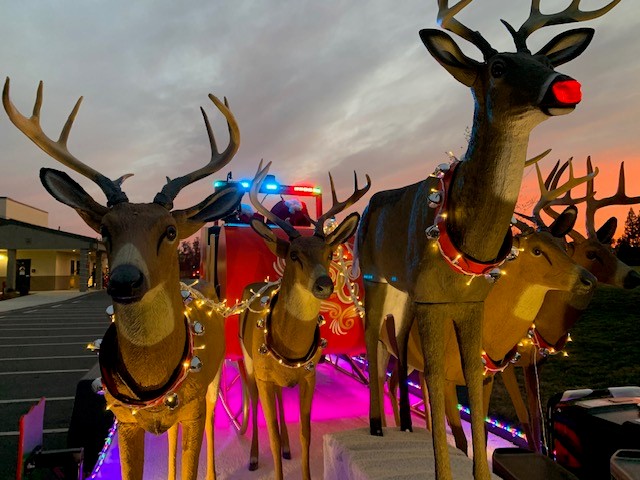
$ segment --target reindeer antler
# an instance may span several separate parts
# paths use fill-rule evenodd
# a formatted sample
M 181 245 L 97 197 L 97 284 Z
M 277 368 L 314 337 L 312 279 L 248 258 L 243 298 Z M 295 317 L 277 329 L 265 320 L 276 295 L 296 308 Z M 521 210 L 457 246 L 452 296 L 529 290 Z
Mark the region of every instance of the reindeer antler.
M 624 162 L 621 162 L 620 166 L 618 184 L 617 190 L 615 194 L 611 196 L 597 200 L 595 198 L 595 193 L 592 179 L 587 185 L 587 198 L 586 203 L 587 207 L 586 212 L 586 227 L 588 238 L 597 238 L 595 226 L 595 212 L 599 209 L 607 206 L 616 205 L 627 205 L 640 203 L 640 196 L 632 197 L 628 197 L 625 192 L 625 183 Z M 590 174 L 593 170 L 590 156 L 587 159 L 587 170 Z
M 453 17 L 474 0 L 460 0 L 456 5 L 449 7 L 449 0 L 438 0 L 438 6 L 439 8 L 437 18 L 438 23 L 441 27 L 454 33 L 475 45 L 482 53 L 485 60 L 498 53 L 478 31 L 472 31 Z
M 508 23 L 503 21 L 513 36 L 518 51 L 528 51 L 526 44 L 526 39 L 535 31 L 543 27 L 547 26 L 586 21 L 597 18 L 605 14 L 618 4 L 621 0 L 613 0 L 605 6 L 595 10 L 589 11 L 583 11 L 579 9 L 580 0 L 572 0 L 570 5 L 566 7 L 563 11 L 551 14 L 542 14 L 540 11 L 540 0 L 531 0 L 531 8 L 529 16 L 516 33 Z
M 339 202 L 335 191 L 334 182 L 330 172 L 329 175 L 332 197 L 332 207 L 325 213 L 316 220 L 311 220 L 315 227 L 314 235 L 324 236 L 324 222 L 352 205 L 367 193 L 371 185 L 370 177 L 366 173 L 367 185 L 361 189 L 358 189 L 358 181 L 357 174 L 354 170 L 354 193 L 349 198 L 342 202 Z
M 280 218 L 270 211 L 262 204 L 258 198 L 258 193 L 272 163 L 268 162 L 266 166 L 262 169 L 263 160 L 261 159 L 257 172 L 253 180 L 249 194 L 251 202 L 259 213 L 261 213 L 265 218 L 278 226 L 292 239 L 299 237 L 301 235 L 291 224 Z
M 201 106 L 201 111 L 203 116 L 210 143 L 211 151 L 211 159 L 207 165 L 188 174 L 168 181 L 154 199 L 154 203 L 160 204 L 171 210 L 173 207 L 173 201 L 181 190 L 188 185 L 209 175 L 219 170 L 229 163 L 239 148 L 240 138 L 240 134 L 238 125 L 231 111 L 226 96 L 224 99 L 224 105 L 215 95 L 209 94 L 210 99 L 225 117 L 227 121 L 229 133 L 229 143 L 226 149 L 222 153 L 218 152 L 214 135 L 207 114 Z
M 571 197 L 571 189 L 583 183 L 587 183 L 595 177 L 598 173 L 598 169 L 589 172 L 583 177 L 575 177 L 573 169 L 572 158 L 570 158 L 560 169 L 557 174 L 559 162 L 557 162 L 552 171 L 544 182 L 542 176 L 539 166 L 536 163 L 536 169 L 541 195 L 539 200 L 533 208 L 533 215 L 536 223 L 540 226 L 545 225 L 539 212 L 544 209 L 547 214 L 550 209 L 552 205 L 573 205 L 585 201 L 586 197 L 579 199 L 575 199 Z M 560 177 L 567 167 L 569 167 L 569 180 L 561 186 L 557 186 Z M 551 215 L 554 219 L 556 216 Z
M 10 99 L 10 80 L 7 76 L 3 89 L 2 100 L 5 109 L 12 123 L 40 148 L 50 156 L 59 162 L 95 182 L 106 195 L 109 206 L 128 201 L 127 197 L 120 188 L 121 180 L 113 181 L 102 174 L 80 161 L 69 152 L 67 145 L 68 137 L 81 104 L 83 97 L 79 98 L 68 117 L 58 140 L 54 141 L 43 132 L 40 123 L 40 113 L 43 95 L 43 81 L 39 82 L 32 116 L 28 118 L 19 112 Z

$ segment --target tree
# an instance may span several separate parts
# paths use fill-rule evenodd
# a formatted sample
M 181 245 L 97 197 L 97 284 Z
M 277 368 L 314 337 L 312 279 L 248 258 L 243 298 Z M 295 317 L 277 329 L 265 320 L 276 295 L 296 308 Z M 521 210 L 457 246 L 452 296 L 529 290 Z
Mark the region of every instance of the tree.
M 619 259 L 629 265 L 640 265 L 640 217 L 634 213 L 634 209 L 630 207 L 625 224 L 624 234 L 617 240 L 615 248 L 616 253 Z

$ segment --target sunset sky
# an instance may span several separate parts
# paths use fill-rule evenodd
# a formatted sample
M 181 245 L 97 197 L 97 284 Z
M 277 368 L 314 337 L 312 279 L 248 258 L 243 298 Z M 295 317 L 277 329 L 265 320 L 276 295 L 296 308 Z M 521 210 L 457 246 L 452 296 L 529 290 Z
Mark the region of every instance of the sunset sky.
M 417 35 L 421 28 L 436 28 L 436 0 L 248 1 L 63 1 L 2 2 L 0 56 L 0 75 L 11 78 L 11 98 L 23 113 L 30 114 L 39 80 L 44 80 L 43 129 L 56 139 L 78 96 L 85 97 L 68 143 L 72 154 L 111 178 L 134 172 L 123 188 L 133 202 L 150 202 L 168 177 L 175 177 L 204 165 L 209 159 L 209 146 L 199 107 L 204 106 L 214 124 L 220 146 L 227 145 L 226 127 L 207 95 L 226 96 L 241 128 L 241 148 L 230 165 L 214 177 L 223 179 L 231 169 L 235 180 L 252 176 L 261 157 L 274 163 L 272 170 L 282 183 L 307 182 L 328 189 L 327 171 L 331 169 L 340 197 L 350 194 L 353 170 L 372 176 L 372 192 L 407 185 L 427 176 L 449 151 L 460 155 L 466 147 L 465 130 L 472 125 L 473 102 L 469 90 L 450 76 L 428 53 Z M 533 131 L 529 147 L 530 157 L 552 147 L 552 153 L 541 164 L 546 173 L 557 159 L 576 158 L 576 172 L 583 175 L 587 154 L 602 171 L 596 181 L 597 197 L 613 195 L 620 161 L 625 161 L 628 195 L 640 195 L 640 54 L 640 1 L 624 0 L 602 18 L 583 23 L 545 28 L 534 33 L 528 43 L 536 51 L 559 32 L 578 26 L 593 26 L 597 32 L 588 50 L 575 60 L 557 69 L 582 83 L 583 101 L 571 115 L 549 119 Z M 96 236 L 71 209 L 53 200 L 39 183 L 38 170 L 45 166 L 66 170 L 36 147 L 0 113 L 1 162 L 0 195 L 49 211 L 49 227 Z M 512 39 L 499 20 L 503 18 L 518 28 L 528 15 L 530 2 L 522 0 L 476 0 L 458 16 L 468 27 L 481 32 L 498 51 L 514 51 Z M 182 191 L 175 204 L 179 209 L 195 204 L 211 192 L 211 181 L 203 180 Z M 526 169 L 521 198 L 525 201 L 537 195 L 534 169 Z M 628 206 L 603 212 L 596 224 L 615 213 L 620 219 L 617 235 L 621 234 Z M 105 197 L 93 183 L 67 170 L 101 203 Z M 543 13 L 566 8 L 570 0 L 542 0 Z M 453 36 L 466 54 L 480 60 L 480 53 L 466 41 Z M 581 8 L 591 10 L 607 4 L 607 0 L 582 0 Z

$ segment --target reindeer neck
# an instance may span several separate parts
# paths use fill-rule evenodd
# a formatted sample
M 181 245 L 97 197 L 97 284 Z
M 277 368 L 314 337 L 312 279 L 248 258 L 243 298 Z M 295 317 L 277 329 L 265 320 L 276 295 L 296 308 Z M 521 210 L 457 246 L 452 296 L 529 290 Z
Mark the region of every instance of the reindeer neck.
M 451 238 L 455 245 L 468 255 L 480 261 L 489 261 L 494 260 L 503 242 L 508 229 L 520 188 L 526 155 L 530 129 L 520 123 L 492 123 L 480 115 L 476 115 L 475 125 L 464 160 L 457 170 L 449 194 L 450 207 L 448 212 Z
M 502 359 L 524 335 L 529 327 L 534 321 L 545 299 L 545 295 L 549 292 L 548 288 L 540 285 L 530 284 L 522 285 L 519 280 L 523 274 L 518 268 L 511 268 L 506 275 L 497 282 L 485 303 L 485 320 L 483 324 L 483 347 L 491 359 Z M 510 328 L 505 328 L 505 321 L 510 322 Z M 512 265 L 517 266 L 517 259 Z
M 142 388 L 156 388 L 164 384 L 174 371 L 182 358 L 187 334 L 184 321 L 184 307 L 177 284 L 174 293 L 160 286 L 149 291 L 140 302 L 130 305 L 116 305 L 115 310 L 119 355 L 131 378 Z
M 551 344 L 555 344 L 561 338 L 569 332 L 585 311 L 591 300 L 593 293 L 582 295 L 578 295 L 568 292 L 552 291 L 547 294 L 543 305 L 536 319 L 536 328 L 538 332 L 545 340 Z
M 321 301 L 300 285 L 294 284 L 288 284 L 283 281 L 277 300 L 271 312 L 271 329 L 274 349 L 287 358 L 301 358 L 308 353 L 314 341 Z

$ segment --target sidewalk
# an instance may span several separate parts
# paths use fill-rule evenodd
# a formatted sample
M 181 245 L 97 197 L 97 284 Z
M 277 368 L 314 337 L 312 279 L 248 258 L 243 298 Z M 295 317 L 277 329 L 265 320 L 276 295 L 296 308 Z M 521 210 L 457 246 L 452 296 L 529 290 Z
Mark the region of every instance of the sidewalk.
M 47 304 L 59 302 L 74 298 L 94 292 L 96 290 L 89 290 L 85 292 L 81 292 L 77 290 L 56 290 L 54 291 L 39 291 L 31 292 L 29 295 L 16 297 L 12 299 L 0 301 L 0 313 L 25 308 L 34 307 Z

